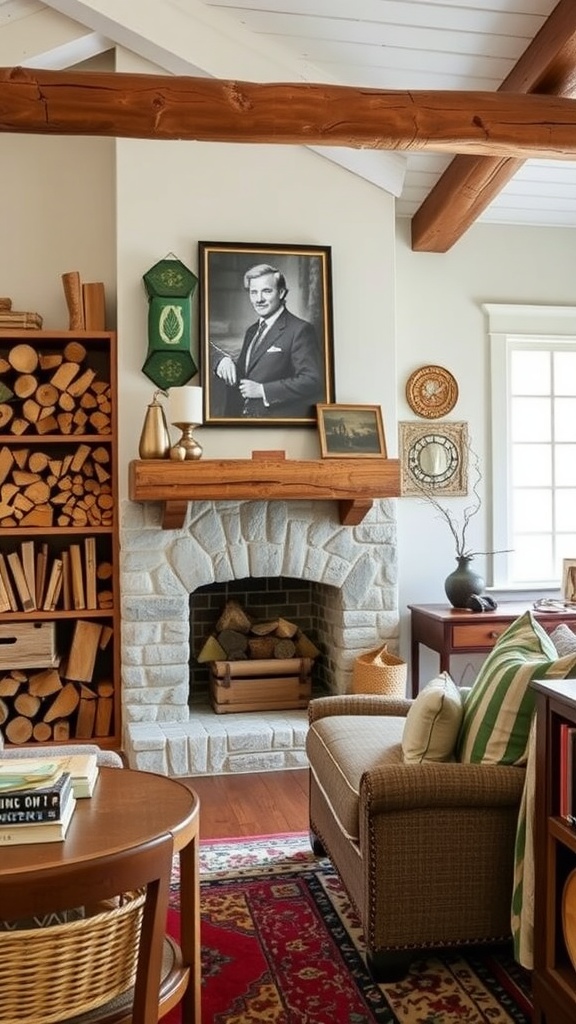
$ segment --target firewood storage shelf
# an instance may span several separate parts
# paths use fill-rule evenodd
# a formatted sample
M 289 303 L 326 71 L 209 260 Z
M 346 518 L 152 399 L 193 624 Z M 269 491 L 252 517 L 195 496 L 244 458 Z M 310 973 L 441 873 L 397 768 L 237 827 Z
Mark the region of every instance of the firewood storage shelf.
M 0 395 L 0 550 L 15 599 L 8 610 L 2 586 L 0 620 L 19 641 L 23 624 L 54 624 L 58 657 L 53 666 L 40 667 L 37 658 L 15 660 L 0 644 L 0 727 L 8 744 L 27 745 L 32 756 L 36 744 L 96 742 L 105 749 L 121 747 L 119 572 L 118 568 L 117 403 L 116 335 L 107 331 L 51 331 L 3 328 L 0 332 L 1 381 L 9 390 Z M 35 591 L 31 606 L 22 597 L 9 557 L 17 553 L 22 564 L 26 548 Z M 50 578 L 59 561 L 70 567 L 54 604 L 49 598 Z M 33 730 L 29 738 L 20 738 L 18 724 L 28 717 Z M 40 421 L 51 416 L 49 429 L 44 432 Z M 52 379 L 61 368 L 54 397 Z M 51 392 L 55 399 L 52 414 L 47 407 Z M 26 496 L 29 486 L 35 487 L 32 503 Z M 44 583 L 37 582 L 40 565 Z M 78 358 L 78 369 L 67 366 Z M 39 357 L 37 367 L 30 349 Z
M 341 525 L 355 525 L 361 522 L 377 498 L 396 497 L 400 495 L 400 464 L 398 459 L 370 458 L 354 458 L 315 460 L 259 459 L 208 460 L 178 462 L 164 459 L 131 461 L 129 472 L 129 495 L 131 500 L 139 502 L 161 502 L 164 506 L 162 525 L 164 529 L 180 529 L 184 523 L 188 502 L 212 500 L 337 500 Z

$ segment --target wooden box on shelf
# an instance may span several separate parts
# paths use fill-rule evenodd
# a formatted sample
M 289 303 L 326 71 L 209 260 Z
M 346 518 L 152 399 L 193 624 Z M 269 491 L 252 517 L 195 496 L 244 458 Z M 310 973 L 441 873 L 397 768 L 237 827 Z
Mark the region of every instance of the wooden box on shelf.
M 121 736 L 119 587 L 118 583 L 117 382 L 115 333 L 104 331 L 33 331 L 0 329 L 0 624 L 18 639 L 11 654 L 0 651 L 0 727 L 8 743 L 33 744 L 97 740 L 104 747 L 120 747 Z M 24 652 L 22 642 L 35 628 L 52 639 L 53 660 L 41 662 L 36 647 Z
M 55 626 L 54 622 L 43 622 L 0 622 L 0 670 L 26 667 L 31 668 L 40 668 L 53 667 L 57 662 L 58 657 L 56 647 Z
M 570 778 L 576 763 L 576 746 L 567 741 L 572 735 L 576 736 L 576 680 L 563 680 L 559 682 L 533 682 L 537 700 L 537 742 L 535 817 L 535 912 L 533 993 L 534 1001 L 533 1024 L 572 1024 L 576 1017 L 576 826 L 576 778 Z

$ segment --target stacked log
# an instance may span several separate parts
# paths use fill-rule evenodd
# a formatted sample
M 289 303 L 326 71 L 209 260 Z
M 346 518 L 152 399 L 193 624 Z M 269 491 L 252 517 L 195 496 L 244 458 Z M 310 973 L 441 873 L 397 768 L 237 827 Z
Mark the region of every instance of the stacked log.
M 198 662 L 229 661 L 307 658 L 315 659 L 321 652 L 298 625 L 282 617 L 271 620 L 253 620 L 236 601 L 228 601 L 215 626 L 214 632 L 207 638 L 197 658 Z
M 102 678 L 96 683 L 92 683 L 97 655 L 108 647 L 112 634 L 110 628 L 99 623 L 83 620 L 76 623 L 73 636 L 66 656 L 60 659 L 59 664 L 29 671 L 13 668 L 0 669 L 0 726 L 5 739 L 12 744 L 41 743 L 79 739 L 102 738 L 112 735 L 113 700 L 114 688 L 112 681 Z
M 0 612 L 13 611 L 60 610 L 110 609 L 113 604 L 113 595 L 110 582 L 113 571 L 111 562 L 97 554 L 95 537 L 88 536 L 61 548 L 50 550 L 48 542 L 35 543 L 32 539 L 22 541 L 19 547 L 5 554 L 0 551 Z
M 78 341 L 71 341 L 61 352 L 38 351 L 27 343 L 12 346 L 5 357 L 0 356 L 0 376 L 3 386 L 0 396 L 0 432 L 20 436 L 32 433 L 39 435 L 54 434 L 66 435 L 97 434 L 111 434 L 111 396 L 110 383 L 99 378 L 96 370 L 88 364 L 86 348 Z
M 103 445 L 95 446 L 80 442 L 75 450 L 59 457 L 53 447 L 47 452 L 36 448 L 4 446 L 0 447 L 0 528 L 27 527 L 73 526 L 77 527 L 110 526 L 113 519 L 113 504 L 109 447 Z

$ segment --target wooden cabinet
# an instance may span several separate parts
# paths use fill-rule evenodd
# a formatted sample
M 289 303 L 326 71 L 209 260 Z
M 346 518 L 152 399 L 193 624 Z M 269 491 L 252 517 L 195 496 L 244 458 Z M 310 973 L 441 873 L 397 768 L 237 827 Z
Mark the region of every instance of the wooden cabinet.
M 35 743 L 96 742 L 105 748 L 121 746 L 119 571 L 118 562 L 117 420 L 116 336 L 111 332 L 1 331 L 0 336 L 0 727 L 6 743 L 34 747 Z
M 572 1024 L 576 1018 L 576 918 L 574 914 L 573 894 L 576 877 L 576 829 L 560 816 L 560 801 L 562 768 L 561 735 L 563 723 L 576 727 L 576 681 L 568 680 L 560 682 L 540 682 L 533 684 L 537 694 L 537 757 L 535 827 L 535 958 L 533 978 L 534 1013 L 533 1024 Z
M 511 623 L 531 607 L 535 617 L 548 633 L 562 622 L 576 630 L 576 611 L 567 609 L 561 612 L 548 611 L 544 609 L 535 609 L 526 603 L 514 602 L 502 602 L 495 611 L 475 613 L 470 610 L 453 608 L 446 604 L 408 605 L 411 615 L 411 654 L 412 696 L 416 697 L 419 691 L 419 646 L 423 645 L 438 653 L 440 671 L 450 671 L 450 660 L 452 655 L 468 653 L 488 654 L 498 639 Z

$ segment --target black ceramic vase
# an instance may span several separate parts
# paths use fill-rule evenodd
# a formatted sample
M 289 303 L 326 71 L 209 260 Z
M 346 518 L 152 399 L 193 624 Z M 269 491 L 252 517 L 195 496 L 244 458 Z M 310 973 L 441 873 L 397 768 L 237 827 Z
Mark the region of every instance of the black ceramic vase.
M 444 584 L 446 596 L 454 608 L 466 608 L 472 596 L 479 595 L 484 591 L 485 580 L 471 568 L 472 556 L 457 556 L 457 568 L 447 576 Z

